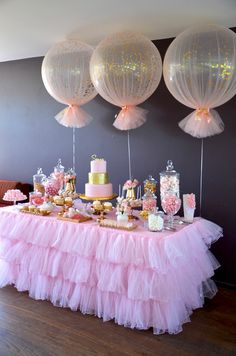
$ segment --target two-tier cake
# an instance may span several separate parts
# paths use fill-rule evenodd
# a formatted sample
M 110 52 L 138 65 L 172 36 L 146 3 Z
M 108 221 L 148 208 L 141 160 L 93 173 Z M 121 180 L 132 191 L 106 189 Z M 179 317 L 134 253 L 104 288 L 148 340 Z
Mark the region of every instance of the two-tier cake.
M 113 194 L 113 188 L 111 183 L 109 183 L 109 177 L 107 171 L 107 163 L 104 159 L 100 158 L 95 157 L 97 156 L 92 156 L 92 159 L 90 163 L 90 171 L 88 174 L 88 183 L 85 184 L 85 196 L 89 198 L 110 198 Z

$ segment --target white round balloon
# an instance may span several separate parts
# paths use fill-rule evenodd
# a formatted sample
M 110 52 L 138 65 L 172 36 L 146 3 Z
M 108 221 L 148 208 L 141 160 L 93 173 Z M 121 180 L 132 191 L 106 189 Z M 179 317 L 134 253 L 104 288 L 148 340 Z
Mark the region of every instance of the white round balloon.
M 145 120 L 146 111 L 140 108 L 135 108 L 135 106 L 145 101 L 156 89 L 160 81 L 162 73 L 162 61 L 158 50 L 154 44 L 147 38 L 139 33 L 131 32 L 121 32 L 109 36 L 99 43 L 92 56 L 90 64 L 90 72 L 93 83 L 98 92 L 104 99 L 113 104 L 123 108 L 121 115 L 117 117 L 118 124 L 114 125 L 120 129 L 125 129 L 135 128 L 141 125 Z
M 218 114 L 213 108 L 223 104 L 232 98 L 236 93 L 236 34 L 229 29 L 214 25 L 205 25 L 201 26 L 195 26 L 188 29 L 176 37 L 169 47 L 164 58 L 163 70 L 164 78 L 167 88 L 176 99 L 185 105 L 197 110 L 180 123 L 181 128 L 195 137 L 207 137 L 219 133 L 223 131 L 223 123 Z
M 91 118 L 88 114 L 86 116 L 84 110 L 80 112 L 79 106 L 85 104 L 94 98 L 97 94 L 90 77 L 89 68 L 89 63 L 94 49 L 90 46 L 77 40 L 68 40 L 57 44 L 50 49 L 43 60 L 42 67 L 42 79 L 47 90 L 52 97 L 58 101 L 64 104 L 70 105 L 71 106 L 61 113 L 56 117 L 64 126 L 81 127 L 86 125 Z

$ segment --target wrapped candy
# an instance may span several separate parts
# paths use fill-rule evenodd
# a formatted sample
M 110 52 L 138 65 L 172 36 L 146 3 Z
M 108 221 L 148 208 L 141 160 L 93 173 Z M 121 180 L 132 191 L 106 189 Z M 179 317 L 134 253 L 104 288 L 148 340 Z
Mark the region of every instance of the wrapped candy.
M 143 182 L 144 184 L 144 191 L 146 194 L 147 190 L 151 190 L 153 194 L 154 193 L 155 195 L 157 188 L 157 181 L 151 176 L 153 175 L 149 175 L 147 179 Z

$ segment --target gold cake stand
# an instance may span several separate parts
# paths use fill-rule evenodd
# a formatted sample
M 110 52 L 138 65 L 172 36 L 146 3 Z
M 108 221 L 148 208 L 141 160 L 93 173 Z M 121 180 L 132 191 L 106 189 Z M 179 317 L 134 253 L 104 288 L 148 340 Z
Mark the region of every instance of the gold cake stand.
M 105 197 L 88 197 L 84 195 L 86 194 L 79 194 L 79 197 L 84 200 L 89 201 L 107 201 L 112 200 L 118 197 L 118 195 L 116 194 L 111 195 L 113 196 Z M 102 208 L 98 210 L 95 210 L 94 213 L 95 215 L 99 215 L 98 219 L 97 220 L 98 222 L 104 219 L 105 219 L 106 210 L 104 208 L 102 204 Z
M 105 197 L 88 197 L 84 195 L 86 194 L 79 194 L 79 197 L 84 200 L 89 201 L 107 201 L 112 200 L 118 197 L 118 195 L 116 194 L 111 195 L 113 196 Z

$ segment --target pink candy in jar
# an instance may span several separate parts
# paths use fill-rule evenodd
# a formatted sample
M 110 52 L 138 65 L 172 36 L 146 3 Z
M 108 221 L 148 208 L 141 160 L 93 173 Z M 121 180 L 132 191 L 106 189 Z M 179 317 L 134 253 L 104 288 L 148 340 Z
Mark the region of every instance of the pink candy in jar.
M 162 207 L 166 214 L 176 214 L 179 210 L 181 206 L 181 199 L 179 198 L 174 194 L 169 194 L 167 192 L 162 201 Z
M 64 166 L 62 164 L 61 159 L 59 159 L 57 164 L 54 168 L 54 172 L 52 174 L 53 178 L 55 178 L 57 180 L 61 190 L 63 189 L 64 185 L 64 175 L 65 177 Z
M 43 204 L 44 200 L 44 196 L 43 198 L 42 193 L 35 191 L 37 192 L 33 192 L 29 193 L 29 198 L 30 204 L 38 206 L 39 205 Z
M 60 189 L 60 182 L 56 179 L 52 178 L 54 177 L 49 177 L 44 183 L 45 191 L 46 195 L 50 196 L 54 196 L 59 194 L 58 193 Z
M 177 195 L 175 192 L 171 191 L 167 192 L 166 193 L 162 199 L 161 203 L 163 209 L 167 215 L 168 219 L 167 226 L 168 229 L 174 229 L 174 216 L 179 210 L 181 206 L 181 200 Z
M 152 211 L 155 207 L 156 209 L 157 201 L 156 203 L 157 198 L 156 198 L 155 194 L 153 194 L 151 190 L 147 190 L 143 197 L 143 201 L 142 206 L 143 210 L 148 211 Z

